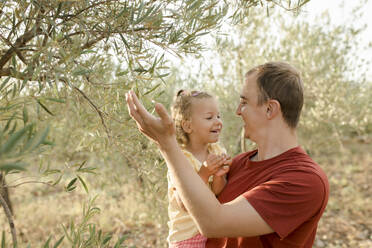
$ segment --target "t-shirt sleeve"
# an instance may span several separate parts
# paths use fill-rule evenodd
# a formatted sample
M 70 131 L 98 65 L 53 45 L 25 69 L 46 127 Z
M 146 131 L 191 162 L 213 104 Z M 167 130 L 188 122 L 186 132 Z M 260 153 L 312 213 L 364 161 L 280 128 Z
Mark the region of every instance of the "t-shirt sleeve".
M 308 172 L 288 172 L 280 174 L 268 181 L 244 193 L 243 195 L 266 222 L 282 239 L 289 235 L 289 234 L 303 223 L 311 218 L 320 211 L 325 195 L 325 190 L 323 182 L 318 175 Z

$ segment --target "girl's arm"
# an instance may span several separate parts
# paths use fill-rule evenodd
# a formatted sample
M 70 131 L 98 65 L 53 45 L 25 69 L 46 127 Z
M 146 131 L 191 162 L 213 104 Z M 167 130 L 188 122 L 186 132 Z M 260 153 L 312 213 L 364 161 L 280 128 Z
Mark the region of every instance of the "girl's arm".
M 207 167 L 203 166 L 202 165 L 199 171 L 198 170 L 198 175 L 200 176 L 204 183 L 209 184 L 209 177 L 214 173 L 211 173 L 211 172 Z
M 215 195 L 219 195 L 225 186 L 227 182 L 226 180 L 226 176 L 225 175 L 223 176 L 214 176 L 211 184 L 211 188 L 213 192 Z
M 222 167 L 214 174 L 213 179 L 211 186 L 212 190 L 213 191 L 215 195 L 219 195 L 225 186 L 227 182 L 226 177 L 226 175 L 230 168 L 231 162 L 231 160 L 229 160 L 225 162 L 226 165 Z

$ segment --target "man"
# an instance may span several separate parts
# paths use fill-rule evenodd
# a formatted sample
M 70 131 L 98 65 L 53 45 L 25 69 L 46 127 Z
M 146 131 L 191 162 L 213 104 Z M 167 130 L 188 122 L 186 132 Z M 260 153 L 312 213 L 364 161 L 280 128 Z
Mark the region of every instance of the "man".
M 208 237 L 207 247 L 312 247 L 315 237 L 318 222 L 327 204 L 329 188 L 326 176 L 317 164 L 297 145 L 296 129 L 303 103 L 303 88 L 299 73 L 289 64 L 281 62 L 273 62 L 255 67 L 247 73 L 240 98 L 240 102 L 236 112 L 244 121 L 245 136 L 257 144 L 257 150 L 241 154 L 234 158 L 228 176 L 228 183 L 217 199 L 193 170 L 176 143 L 174 125 L 162 104 L 154 104 L 160 119 L 150 115 L 140 103 L 133 92 L 127 94 L 128 109 L 130 114 L 136 121 L 140 131 L 156 142 L 167 163 L 172 178 L 185 206 L 194 219 L 201 233 Z

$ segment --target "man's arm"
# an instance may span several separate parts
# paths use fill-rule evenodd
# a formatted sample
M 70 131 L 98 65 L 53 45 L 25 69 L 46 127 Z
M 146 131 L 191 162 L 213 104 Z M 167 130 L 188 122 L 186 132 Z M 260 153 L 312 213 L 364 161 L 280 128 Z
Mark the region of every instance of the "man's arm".
M 255 236 L 273 232 L 270 226 L 266 223 L 245 198 L 241 196 L 233 201 L 226 204 L 221 204 L 190 165 L 188 160 L 183 153 L 177 143 L 175 136 L 175 130 L 173 122 L 162 104 L 155 104 L 155 109 L 161 118 L 157 118 L 148 113 L 147 111 L 139 101 L 132 91 L 126 97 L 130 116 L 135 120 L 140 131 L 156 143 L 165 159 L 174 184 L 184 204 L 188 211 L 193 217 L 201 233 L 208 237 L 224 237 Z
M 174 196 L 179 207 L 180 208 L 187 212 L 187 210 L 184 205 L 179 195 L 175 189 L 174 192 Z

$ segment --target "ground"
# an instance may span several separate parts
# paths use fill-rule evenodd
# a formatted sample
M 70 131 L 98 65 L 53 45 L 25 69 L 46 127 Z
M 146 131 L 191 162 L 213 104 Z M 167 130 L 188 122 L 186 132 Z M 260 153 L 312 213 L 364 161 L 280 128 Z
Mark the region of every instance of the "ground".
M 371 194 L 372 164 L 371 143 L 358 144 L 358 148 L 354 152 L 351 147 L 345 146 L 348 151 L 347 156 L 319 156 L 314 159 L 323 167 L 329 178 L 331 193 L 327 208 L 319 224 L 316 238 L 313 248 L 341 248 L 358 247 L 363 248 L 372 247 L 372 213 Z M 107 178 L 98 179 L 93 177 L 96 182 L 90 182 L 90 195 L 99 195 L 94 205 L 100 208 L 99 212 L 88 221 L 94 223 L 106 233 L 112 234 L 115 241 L 124 234 L 127 238 L 123 243 L 128 247 L 166 247 L 167 228 L 166 223 L 166 204 L 155 206 L 143 201 L 141 195 L 135 194 L 137 186 L 126 184 L 119 186 L 115 184 L 104 183 Z M 11 190 L 11 197 L 15 211 L 15 222 L 20 247 L 26 247 L 28 243 L 32 247 L 39 247 L 52 235 L 51 244 L 55 243 L 57 239 L 63 235 L 62 224 L 68 227 L 73 219 L 75 225 L 82 223 L 82 206 L 89 198 L 82 188 L 69 193 L 64 190 L 63 184 L 53 187 L 49 187 L 42 184 L 26 184 Z M 9 228 L 4 214 L 0 214 L 0 225 L 6 234 L 7 244 L 11 243 Z M 72 247 L 65 239 L 62 247 Z

